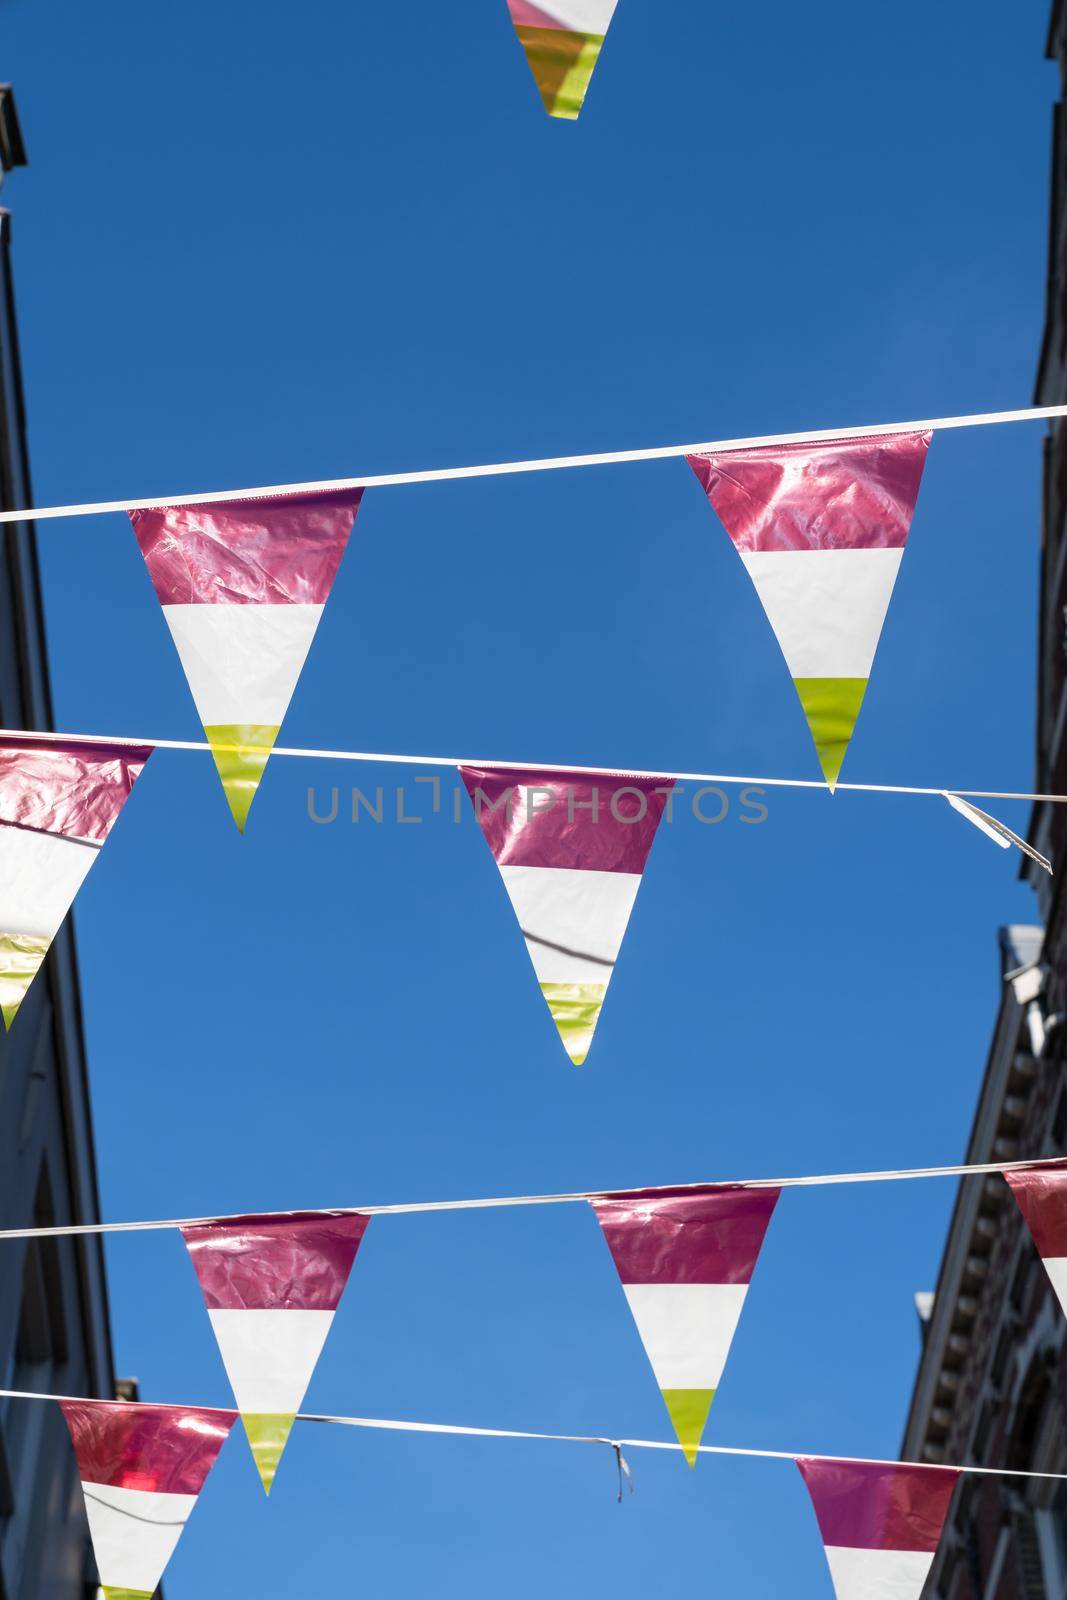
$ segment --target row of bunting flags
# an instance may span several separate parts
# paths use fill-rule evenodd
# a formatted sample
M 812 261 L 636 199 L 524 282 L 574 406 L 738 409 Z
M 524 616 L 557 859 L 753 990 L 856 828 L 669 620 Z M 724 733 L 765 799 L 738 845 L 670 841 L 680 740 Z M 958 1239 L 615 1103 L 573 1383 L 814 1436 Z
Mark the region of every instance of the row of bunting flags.
M 691 456 L 690 463 L 742 558 L 784 653 L 828 786 L 833 790 L 860 708 L 912 518 L 931 435 L 927 431 Z M 235 822 L 241 832 L 313 640 L 359 509 L 363 490 L 352 490 L 131 511 L 132 525 L 185 673 Z M 673 779 L 601 775 L 519 769 L 461 767 L 463 780 L 519 921 L 542 992 L 572 1062 L 584 1062 Z M 44 743 L 28 737 L 0 744 L 0 1006 L 8 1028 L 69 906 L 151 752 L 151 747 Z
M 932 434 L 921 432 L 727 451 L 687 458 L 748 571 L 782 651 L 813 738 L 825 782 L 833 790 L 857 720 L 909 532 Z M 242 831 L 327 601 L 364 494 L 359 488 L 290 497 L 218 502 L 130 512 L 134 530 L 192 692 L 235 822 Z
M 223 1410 L 86 1401 L 60 1401 L 75 1453 L 104 1600 L 152 1600 L 204 1484 L 237 1417 Z M 794 1458 L 811 1497 L 837 1600 L 919 1600 L 935 1555 L 960 1471 L 955 1469 L 813 1457 Z
M 90 1401 L 61 1401 L 71 1431 L 105 1600 L 149 1600 L 221 1447 L 239 1414 L 264 1490 L 268 1493 L 371 1217 L 361 1213 L 328 1212 L 239 1218 L 181 1228 L 237 1404 L 237 1412 Z M 590 1197 L 682 1451 L 692 1467 L 780 1189 L 709 1186 L 682 1190 L 634 1191 Z M 797 1457 L 822 1533 L 837 1600 L 918 1600 L 933 1560 L 958 1474 L 955 1469 Z M 1005 1172 L 1063 1310 L 1067 1313 L 1067 1167 L 1052 1165 Z

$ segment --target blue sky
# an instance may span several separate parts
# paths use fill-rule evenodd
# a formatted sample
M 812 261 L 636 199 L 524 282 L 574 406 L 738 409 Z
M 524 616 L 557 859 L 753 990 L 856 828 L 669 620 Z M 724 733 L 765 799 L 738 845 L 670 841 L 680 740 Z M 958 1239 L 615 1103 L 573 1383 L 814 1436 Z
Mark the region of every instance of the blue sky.
M 501 0 L 438 6 L 80 4 L 5 0 L 2 76 L 15 84 L 32 166 L 9 180 L 36 487 L 40 503 L 192 490 L 1015 407 L 1030 401 L 1042 320 L 1053 69 L 1043 61 L 1045 7 L 901 0 L 888 16 L 847 2 L 727 8 L 697 0 L 622 0 L 581 123 L 552 123 L 542 112 Z M 998 998 L 996 926 L 1034 915 L 1016 864 L 935 802 L 825 794 L 772 796 L 763 827 L 678 821 L 660 832 L 590 1062 L 571 1069 L 554 1037 L 491 859 L 472 822 L 314 827 L 307 787 L 396 785 L 397 773 L 275 760 L 240 840 L 206 756 L 156 755 L 77 908 L 104 1212 L 113 1219 L 939 1163 L 960 1157 Z M 284 733 L 289 744 L 818 776 L 785 667 L 734 552 L 682 462 L 369 493 Z M 617 1507 L 610 1459 L 584 1449 L 304 1429 L 295 1433 L 268 1505 L 240 1437 L 229 1443 L 169 1571 L 167 1596 L 357 1592 L 406 1596 L 643 1596 L 666 1580 L 689 1593 L 829 1600 L 830 1582 L 799 1476 L 786 1464 L 634 1456 L 638 1493 Z M 313 1410 L 664 1438 L 668 1423 L 592 1214 L 566 1207 L 374 1222 L 308 1399 Z M 1041 428 L 1028 425 L 937 438 L 846 779 L 1026 789 L 1031 784 Z M 785 1195 L 772 1226 L 707 1437 L 717 1443 L 883 1455 L 897 1449 L 919 1347 L 912 1292 L 932 1287 L 953 1190 L 937 1182 Z M 114 517 L 42 525 L 41 545 L 60 728 L 197 738 L 195 711 L 128 525 Z M 150 1398 L 227 1403 L 227 1384 L 180 1240 L 151 1234 L 108 1246 L 118 1364 Z M 428 808 L 408 775 L 408 811 Z

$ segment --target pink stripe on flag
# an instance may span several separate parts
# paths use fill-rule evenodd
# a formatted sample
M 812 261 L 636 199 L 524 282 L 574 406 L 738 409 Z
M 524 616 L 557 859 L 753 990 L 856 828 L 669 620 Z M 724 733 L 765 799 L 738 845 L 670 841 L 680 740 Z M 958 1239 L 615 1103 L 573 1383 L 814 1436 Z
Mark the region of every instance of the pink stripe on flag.
M 915 433 L 813 444 L 768 447 L 687 458 L 739 552 L 903 548 L 909 532 L 932 434 Z
M 774 1188 L 711 1188 L 670 1193 L 637 1191 L 591 1200 L 623 1284 L 749 1284 L 780 1192 Z
M 523 26 L 567 31 L 563 23 L 541 11 L 527 0 L 507 0 L 512 22 L 516 27 Z
M 134 510 L 129 515 L 160 604 L 325 604 L 360 506 L 362 488 L 297 497 L 219 502 L 209 505 L 175 506 L 160 510 Z
M 81 1481 L 155 1493 L 198 1495 L 236 1419 L 236 1412 L 162 1407 L 140 1404 L 63 1401 L 59 1403 L 68 1424 Z
M 932 1553 L 936 1551 L 959 1473 L 952 1470 L 909 1465 L 890 1465 L 796 1458 L 811 1497 L 825 1546 Z
M 1056 1169 L 1009 1171 L 1004 1173 L 1031 1233 L 1038 1251 L 1043 1259 L 1067 1258 L 1067 1166 Z
M 370 1219 L 365 1215 L 340 1213 L 325 1215 L 295 1213 L 282 1218 L 247 1217 L 227 1223 L 191 1226 L 182 1231 L 208 1310 L 256 1309 L 335 1310 L 342 1296 L 361 1241 Z
M 103 841 L 107 836 L 150 755 L 152 747 L 118 747 L 100 743 L 66 744 L 25 739 L 0 741 L 0 822 L 65 836 Z
M 588 774 L 489 768 L 461 767 L 460 772 L 484 835 L 499 865 L 578 869 L 640 874 L 644 868 L 674 780 L 669 778 L 603 777 Z

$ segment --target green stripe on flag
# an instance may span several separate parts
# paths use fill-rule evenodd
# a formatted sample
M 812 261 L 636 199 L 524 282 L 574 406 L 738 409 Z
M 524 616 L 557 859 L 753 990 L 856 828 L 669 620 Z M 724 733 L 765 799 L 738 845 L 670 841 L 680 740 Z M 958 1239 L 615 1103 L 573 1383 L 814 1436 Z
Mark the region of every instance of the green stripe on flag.
M 0 1006 L 5 1028 L 9 1030 L 28 989 L 43 962 L 51 941 L 46 937 L 16 934 L 0 934 Z
M 269 1496 L 280 1459 L 295 1420 L 295 1414 L 279 1415 L 241 1413 L 242 1421 L 265 1493 Z
M 586 1059 L 606 991 L 606 985 L 593 983 L 560 983 L 542 982 L 540 986 L 565 1048 L 574 1065 L 581 1066 Z
M 279 732 L 279 726 L 255 725 L 205 725 L 205 731 L 234 820 L 242 833 L 269 755 Z
M 569 120 L 577 120 L 605 37 L 562 29 L 551 29 L 517 25 L 516 29 L 546 109 L 554 117 Z
M 813 737 L 826 783 L 832 792 L 838 780 L 845 752 L 852 735 L 867 686 L 867 678 L 794 678 L 794 683 Z
M 699 1445 L 715 1393 L 715 1389 L 663 1389 L 662 1394 L 678 1439 L 690 1468 L 695 1467 Z

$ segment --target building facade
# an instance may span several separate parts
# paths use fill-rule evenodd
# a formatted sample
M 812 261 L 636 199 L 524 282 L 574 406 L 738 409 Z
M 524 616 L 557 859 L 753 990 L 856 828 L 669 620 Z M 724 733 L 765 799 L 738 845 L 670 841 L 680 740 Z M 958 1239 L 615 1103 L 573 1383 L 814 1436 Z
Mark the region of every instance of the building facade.
M 959 1188 L 935 1294 L 919 1298 L 923 1347 L 902 1449 L 903 1459 L 1055 1473 L 1067 1473 L 1067 1323 L 1007 1184 L 996 1175 L 965 1179 Z M 1067 903 L 1063 870 L 1053 878 L 1026 863 L 1042 926 L 1001 930 L 1001 993 L 998 1014 L 965 1160 L 975 1164 L 1067 1155 Z M 931 1600 L 1067 1600 L 1067 1482 L 968 1474 L 957 1490 L 926 1593 Z M 1045 443 L 1041 564 L 1035 790 L 1067 794 L 1067 423 L 1054 423 Z M 1067 119 L 1062 98 L 1053 111 L 1053 162 L 1046 325 L 1037 381 L 1037 404 L 1067 403 Z M 1067 806 L 1037 804 L 1031 817 L 1030 841 L 1060 867 L 1067 858 Z M 1048 52 L 1060 67 L 1061 95 L 1067 84 L 1067 0 L 1054 0 Z
M 99 1218 L 75 947 L 68 918 L 9 1035 L 0 1034 L 0 1228 L 86 1223 Z M 102 1247 L 98 1237 L 0 1242 L 0 1388 L 110 1397 L 115 1392 Z M 55 1406 L 0 1399 L 0 1600 L 84 1600 L 96 1590 L 84 1510 L 64 1420 Z M 0 533 L 0 726 L 46 730 L 53 726 L 43 612 L 32 524 L 8 525 Z M 0 506 L 13 510 L 32 504 L 13 286 L 11 212 L 0 206 Z M 10 178 L 27 163 L 11 88 L 0 84 L 0 200 L 19 180 Z

